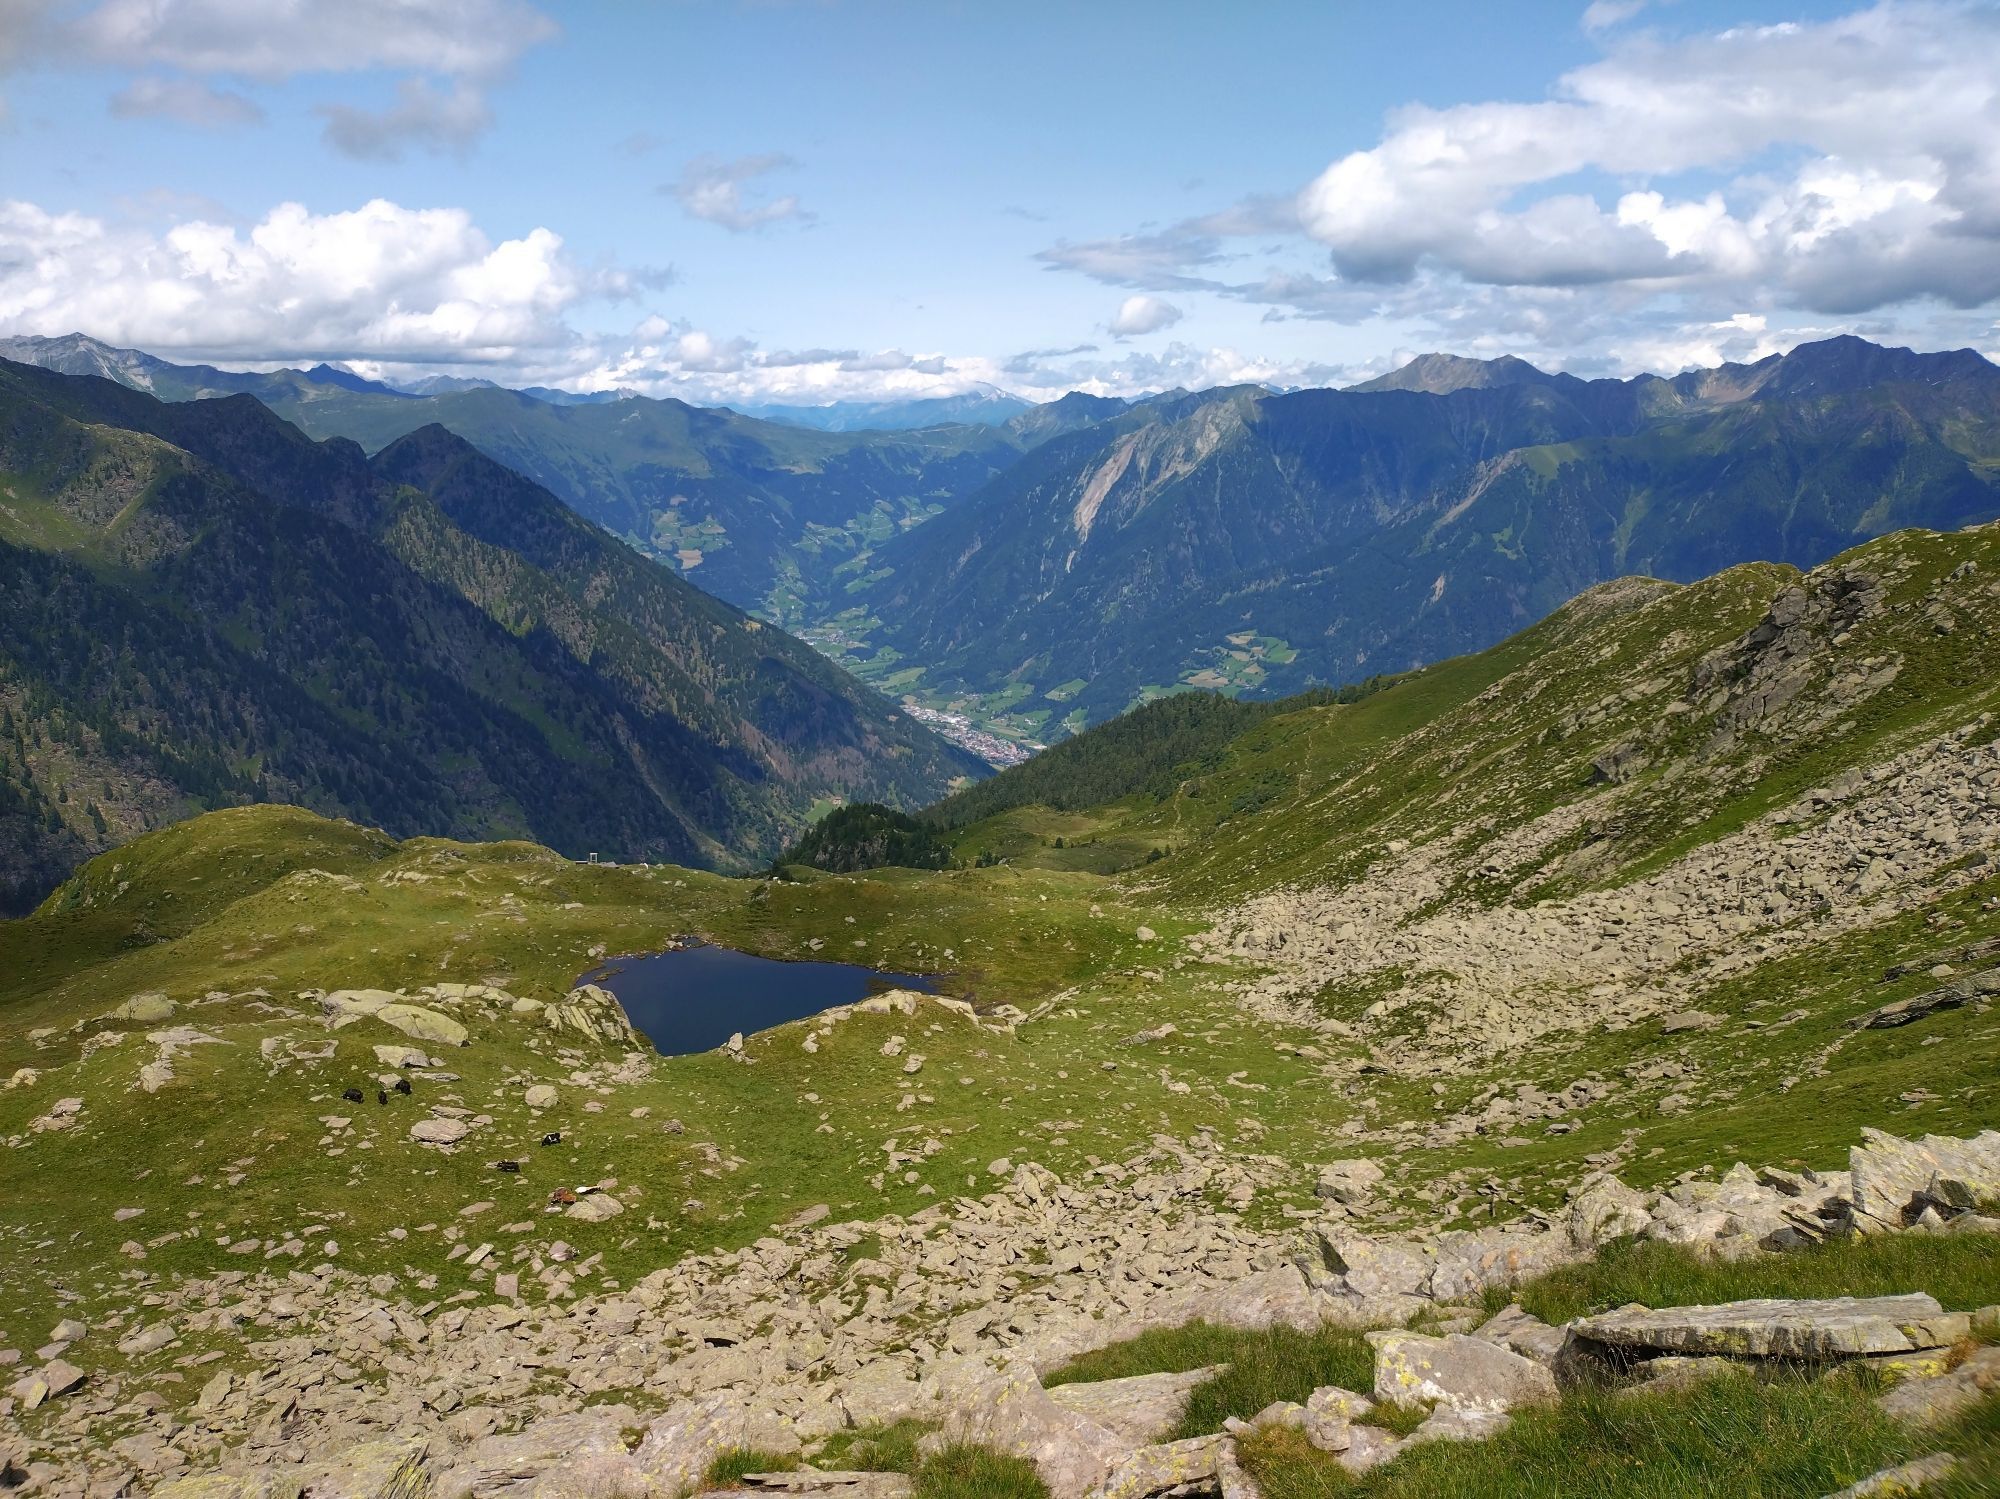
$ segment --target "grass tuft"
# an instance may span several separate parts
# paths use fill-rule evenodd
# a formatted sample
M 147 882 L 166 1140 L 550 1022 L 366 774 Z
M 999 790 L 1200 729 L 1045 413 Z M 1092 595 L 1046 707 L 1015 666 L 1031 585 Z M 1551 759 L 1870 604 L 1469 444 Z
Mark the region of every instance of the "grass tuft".
M 1731 1261 L 1705 1259 L 1683 1246 L 1622 1240 L 1605 1248 L 1594 1261 L 1562 1267 L 1513 1290 L 1488 1298 L 1495 1310 L 1512 1298 L 1533 1314 L 1553 1324 L 1634 1302 L 1653 1307 L 1709 1304 L 1755 1298 L 1818 1298 L 1884 1295 L 1926 1290 L 1948 1310 L 1971 1310 L 2000 1302 L 2000 1236 L 1902 1234 L 1837 1242 L 1792 1252 Z
M 1519 1410 L 1508 1429 L 1486 1442 L 1425 1442 L 1357 1481 L 1293 1432 L 1264 1432 L 1241 1444 L 1245 1464 L 1268 1499 L 1321 1499 L 1332 1494 L 1367 1499 L 1705 1499 L 1711 1495 L 1758 1496 L 1762 1499 L 1816 1499 L 1914 1454 L 1913 1438 L 1890 1422 L 1859 1383 L 1841 1378 L 1759 1380 L 1747 1373 L 1720 1376 L 1687 1391 L 1633 1396 L 1579 1390 L 1555 1405 Z
M 801 1466 L 797 1456 L 743 1448 L 732 1448 L 719 1453 L 710 1463 L 704 1475 L 704 1485 L 709 1488 L 733 1485 L 750 1473 L 795 1471 Z
M 1180 1372 L 1226 1362 L 1230 1368 L 1193 1389 L 1181 1424 L 1162 1437 L 1163 1441 L 1217 1433 L 1229 1416 L 1248 1419 L 1276 1400 L 1304 1402 L 1314 1389 L 1331 1384 L 1363 1392 L 1372 1387 L 1374 1355 L 1358 1330 L 1328 1326 L 1310 1334 L 1283 1327 L 1253 1331 L 1229 1329 L 1198 1321 L 1175 1328 L 1153 1329 L 1132 1339 L 1084 1355 L 1046 1377 L 1045 1385 L 1108 1380 L 1155 1373 Z
M 947 1447 L 924 1462 L 915 1475 L 914 1499 L 1048 1499 L 1048 1492 L 1032 1464 L 1024 1459 L 1001 1455 L 979 1447 L 961 1444 Z
M 916 1442 L 932 1428 L 926 1423 L 907 1419 L 893 1424 L 841 1431 L 822 1443 L 814 1458 L 815 1466 L 830 1470 L 915 1473 L 920 1465 Z

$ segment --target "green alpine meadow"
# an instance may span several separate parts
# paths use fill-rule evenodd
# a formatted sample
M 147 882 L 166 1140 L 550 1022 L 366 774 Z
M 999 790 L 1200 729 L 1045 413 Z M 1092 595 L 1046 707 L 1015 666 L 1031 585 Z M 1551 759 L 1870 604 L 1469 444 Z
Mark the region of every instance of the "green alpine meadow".
M 2000 1499 L 2000 0 L 1433 0 L 1425 6 L 532 0 L 0 0 L 0 1499 Z

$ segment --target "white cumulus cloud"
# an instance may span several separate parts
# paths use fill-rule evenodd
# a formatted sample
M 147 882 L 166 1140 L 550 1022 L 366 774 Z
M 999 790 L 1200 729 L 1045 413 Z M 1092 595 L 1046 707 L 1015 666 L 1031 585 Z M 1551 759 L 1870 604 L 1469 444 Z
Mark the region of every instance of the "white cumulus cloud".
M 1182 320 L 1183 314 L 1180 308 L 1156 296 L 1139 294 L 1126 298 L 1120 305 L 1109 326 L 1111 332 L 1119 337 L 1140 336 L 1170 327 Z
M 1928 295 L 1965 307 L 2000 296 L 2000 13 L 1986 6 L 1894 2 L 1821 23 L 1748 26 L 1668 41 L 1650 33 L 1612 44 L 1603 59 L 1568 73 L 1543 103 L 1484 103 L 1400 111 L 1381 143 L 1338 159 L 1299 195 L 1299 218 L 1346 279 L 1405 281 L 1427 263 L 1476 283 L 1518 285 L 1725 283 L 1763 288 L 1819 310 L 1855 310 Z M 1569 185 L 1591 175 L 1632 185 L 1611 201 Z
M 509 360 L 575 343 L 564 313 L 583 298 L 618 292 L 616 279 L 585 274 L 566 257 L 561 238 L 545 227 L 496 243 L 458 208 L 411 209 L 379 199 L 349 211 L 316 214 L 295 203 L 280 204 L 248 228 L 195 218 L 157 234 L 74 213 L 51 213 L 31 203 L 0 200 L 0 331 L 57 334 L 73 331 L 167 355 L 250 360 L 341 358 L 445 362 Z

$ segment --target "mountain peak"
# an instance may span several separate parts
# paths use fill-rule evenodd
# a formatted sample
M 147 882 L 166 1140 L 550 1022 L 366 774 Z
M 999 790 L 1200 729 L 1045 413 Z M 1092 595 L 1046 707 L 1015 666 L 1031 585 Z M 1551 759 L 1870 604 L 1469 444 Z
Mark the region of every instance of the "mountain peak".
M 1401 391 L 1447 394 L 1460 390 L 1545 382 L 1552 377 L 1534 366 L 1510 354 L 1486 361 L 1439 352 L 1422 354 L 1391 373 L 1348 388 L 1360 392 Z

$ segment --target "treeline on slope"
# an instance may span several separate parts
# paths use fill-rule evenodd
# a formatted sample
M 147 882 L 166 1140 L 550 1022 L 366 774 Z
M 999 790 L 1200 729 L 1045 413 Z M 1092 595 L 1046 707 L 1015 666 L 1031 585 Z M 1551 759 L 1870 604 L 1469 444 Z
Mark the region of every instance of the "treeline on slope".
M 1339 688 L 1317 687 L 1284 699 L 1252 701 L 1200 690 L 1177 693 L 1148 703 L 1062 742 L 988 780 L 963 789 L 921 813 L 922 820 L 947 829 L 963 827 L 1018 807 L 1041 805 L 1073 812 L 1142 794 L 1158 800 L 1168 796 L 1188 774 L 1198 772 L 1230 742 L 1266 718 L 1302 709 L 1357 701 L 1387 686 L 1394 678 L 1378 677 Z
M 772 866 L 780 872 L 786 865 L 803 865 L 831 873 L 845 873 L 887 866 L 927 869 L 945 869 L 952 861 L 951 845 L 934 828 L 906 814 L 878 803 L 861 803 L 838 807 L 809 828 Z

